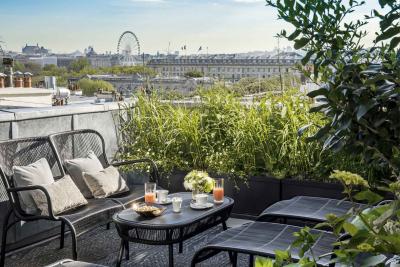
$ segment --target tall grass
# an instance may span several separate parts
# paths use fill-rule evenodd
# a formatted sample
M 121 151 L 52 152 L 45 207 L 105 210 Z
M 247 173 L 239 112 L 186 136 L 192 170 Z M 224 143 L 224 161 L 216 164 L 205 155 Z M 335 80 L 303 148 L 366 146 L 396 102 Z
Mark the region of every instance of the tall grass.
M 156 95 L 149 98 L 140 96 L 138 101 L 134 108 L 127 108 L 123 111 L 128 114 L 128 119 L 122 123 L 121 129 L 124 142 L 121 157 L 127 159 L 146 157 L 154 159 L 165 174 L 178 170 L 202 169 L 214 173 L 223 174 L 239 179 L 250 175 L 267 174 L 280 178 L 289 177 L 296 177 L 322 179 L 333 169 L 345 169 L 359 172 L 364 169 L 359 160 L 350 158 L 343 154 L 335 155 L 321 152 L 321 146 L 317 143 L 306 142 L 306 136 L 298 137 L 298 129 L 308 123 L 323 124 L 323 119 L 321 115 L 308 113 L 310 105 L 309 99 L 296 91 L 287 91 L 280 95 L 269 94 L 258 102 L 246 106 L 227 89 L 215 85 L 214 89 L 200 92 L 201 102 L 195 106 L 185 106 L 162 102 Z M 311 133 L 317 129 L 311 129 Z

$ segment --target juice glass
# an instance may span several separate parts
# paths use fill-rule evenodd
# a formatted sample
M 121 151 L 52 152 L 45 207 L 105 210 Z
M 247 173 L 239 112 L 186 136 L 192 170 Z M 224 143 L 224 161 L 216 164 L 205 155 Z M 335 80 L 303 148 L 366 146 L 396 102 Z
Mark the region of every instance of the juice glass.
M 215 204 L 216 203 L 223 203 L 224 201 L 224 179 L 220 178 L 222 179 L 216 179 L 214 185 L 213 194 Z
M 156 202 L 156 183 L 145 183 L 145 202 L 148 203 L 152 203 Z

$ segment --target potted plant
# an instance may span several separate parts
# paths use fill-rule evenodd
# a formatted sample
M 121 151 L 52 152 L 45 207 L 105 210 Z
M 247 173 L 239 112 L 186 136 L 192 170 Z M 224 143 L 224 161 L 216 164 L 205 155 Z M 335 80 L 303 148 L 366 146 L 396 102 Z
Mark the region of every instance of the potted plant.
M 203 171 L 195 170 L 193 170 L 187 174 L 184 179 L 184 186 L 186 190 L 192 191 L 192 198 L 194 199 L 197 194 L 203 193 L 207 193 L 211 192 L 214 186 L 214 179 L 211 178 L 207 172 Z

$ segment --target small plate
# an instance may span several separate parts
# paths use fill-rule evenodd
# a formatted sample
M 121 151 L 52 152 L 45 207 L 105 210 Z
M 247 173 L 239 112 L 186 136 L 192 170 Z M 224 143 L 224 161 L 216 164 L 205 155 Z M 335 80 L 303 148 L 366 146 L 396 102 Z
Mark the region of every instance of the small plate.
M 191 202 L 190 205 L 191 208 L 196 210 L 200 210 L 212 208 L 215 205 L 212 203 L 207 203 L 203 205 L 199 205 L 194 202 Z
M 136 205 L 134 209 L 133 210 L 140 215 L 147 218 L 157 217 L 161 215 L 166 209 L 165 207 L 152 203 L 146 204 L 148 203 L 141 203 L 137 205 Z M 154 208 L 156 210 L 139 210 L 142 208 L 147 206 L 150 206 Z
M 168 198 L 168 196 L 165 201 L 161 202 L 160 203 L 157 199 L 156 204 L 164 205 L 168 205 L 172 203 L 172 198 Z

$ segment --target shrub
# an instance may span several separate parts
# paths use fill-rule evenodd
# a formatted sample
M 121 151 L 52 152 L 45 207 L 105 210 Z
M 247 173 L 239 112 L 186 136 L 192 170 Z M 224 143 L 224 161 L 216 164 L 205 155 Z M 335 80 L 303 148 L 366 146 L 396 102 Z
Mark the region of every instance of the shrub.
M 298 129 L 301 125 L 314 123 L 319 124 L 323 123 L 322 115 L 308 113 L 310 104 L 309 100 L 297 91 L 289 91 L 280 95 L 272 94 L 268 95 L 260 101 L 246 106 L 227 89 L 223 87 L 216 86 L 211 89 L 199 92 L 201 101 L 194 106 L 190 107 L 163 102 L 156 96 L 149 98 L 141 96 L 134 108 L 127 107 L 124 111 L 128 114 L 128 120 L 122 123 L 121 130 L 123 137 L 123 149 L 122 158 L 127 159 L 149 157 L 157 161 L 164 173 L 168 174 L 174 170 L 183 170 L 200 169 L 237 178 L 244 178 L 250 175 L 262 174 L 267 173 L 279 178 L 295 176 L 320 179 L 328 176 L 333 169 L 344 169 L 362 172 L 367 169 L 360 165 L 357 158 L 350 158 L 345 154 L 333 155 L 328 152 L 321 153 L 321 146 L 317 143 L 306 143 L 306 136 L 298 137 Z
M 78 86 L 82 91 L 83 95 L 88 96 L 93 96 L 96 92 L 100 90 L 107 91 L 113 91 L 115 90 L 112 84 L 108 82 L 100 80 L 92 80 L 85 78 L 78 81 Z

